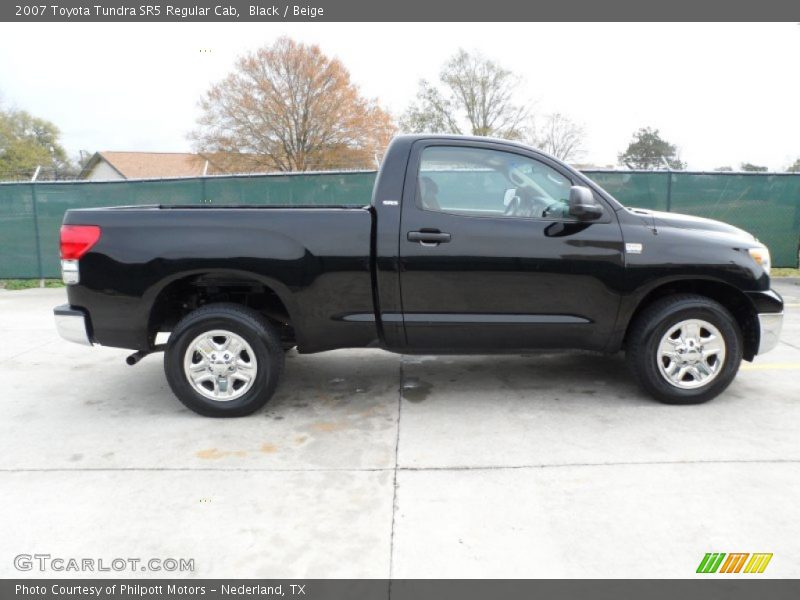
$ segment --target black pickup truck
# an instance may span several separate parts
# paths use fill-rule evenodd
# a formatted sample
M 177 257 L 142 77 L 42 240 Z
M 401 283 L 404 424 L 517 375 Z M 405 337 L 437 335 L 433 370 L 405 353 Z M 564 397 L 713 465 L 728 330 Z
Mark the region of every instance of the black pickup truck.
M 728 387 L 741 363 L 776 346 L 784 312 L 782 298 L 770 288 L 768 250 L 749 233 L 717 221 L 625 207 L 586 177 L 555 159 L 520 144 L 483 138 L 420 135 L 396 137 L 388 148 L 368 207 L 206 206 L 151 206 L 69 210 L 61 232 L 62 267 L 70 304 L 54 309 L 60 335 L 71 341 L 133 349 L 129 365 L 151 352 L 165 350 L 165 374 L 175 395 L 195 412 L 211 416 L 249 415 L 267 402 L 276 389 L 287 349 L 310 353 L 342 348 L 377 347 L 400 353 L 515 353 L 544 349 L 579 349 L 613 353 L 624 349 L 633 374 L 644 389 L 663 403 L 686 404 L 707 401 Z M 169 333 L 167 344 L 156 344 L 158 333 Z

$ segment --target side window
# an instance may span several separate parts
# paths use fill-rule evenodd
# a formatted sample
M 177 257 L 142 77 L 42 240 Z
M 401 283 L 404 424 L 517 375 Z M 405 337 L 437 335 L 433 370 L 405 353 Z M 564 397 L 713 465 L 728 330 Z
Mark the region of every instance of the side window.
M 429 146 L 422 151 L 417 194 L 417 204 L 421 209 L 470 216 L 484 216 L 518 218 L 568 219 L 568 198 L 572 182 L 557 171 L 539 161 L 509 152 L 478 148 L 439 146 Z

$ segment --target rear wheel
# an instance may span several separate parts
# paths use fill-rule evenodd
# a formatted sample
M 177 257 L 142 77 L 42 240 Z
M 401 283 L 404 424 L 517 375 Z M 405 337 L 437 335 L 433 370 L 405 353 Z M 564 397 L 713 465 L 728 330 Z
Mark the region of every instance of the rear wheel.
M 230 417 L 250 414 L 263 406 L 273 395 L 283 368 L 284 354 L 278 334 L 269 322 L 257 312 L 239 305 L 222 303 L 208 305 L 194 311 L 179 322 L 170 336 L 165 355 L 165 371 L 170 387 L 182 403 L 199 414 L 215 417 Z
M 626 356 L 630 367 L 639 384 L 659 401 L 671 404 L 691 404 L 704 402 L 713 398 L 726 389 L 737 373 L 742 359 L 742 336 L 735 318 L 720 304 L 706 297 L 692 294 L 680 294 L 658 300 L 643 311 L 632 325 L 628 337 Z

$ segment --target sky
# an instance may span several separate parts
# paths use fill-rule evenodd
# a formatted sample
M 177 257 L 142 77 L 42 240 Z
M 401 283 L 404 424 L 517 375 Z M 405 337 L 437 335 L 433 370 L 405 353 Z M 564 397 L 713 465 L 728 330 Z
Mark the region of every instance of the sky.
M 522 77 L 517 100 L 528 104 L 534 113 L 560 112 L 586 126 L 585 155 L 578 161 L 602 166 L 614 164 L 636 129 L 645 126 L 659 128 L 663 137 L 680 148 L 680 154 L 691 169 L 709 169 L 749 162 L 780 171 L 800 156 L 800 26 L 796 23 L 762 24 L 460 23 L 156 23 L 0 23 L 0 96 L 2 103 L 53 121 L 62 131 L 62 142 L 71 156 L 82 150 L 190 151 L 188 136 L 199 114 L 197 103 L 204 91 L 231 71 L 238 56 L 285 35 L 304 42 L 319 44 L 325 53 L 341 58 L 364 95 L 375 98 L 398 117 L 413 99 L 420 78 L 435 79 L 442 65 L 459 47 L 479 51 Z

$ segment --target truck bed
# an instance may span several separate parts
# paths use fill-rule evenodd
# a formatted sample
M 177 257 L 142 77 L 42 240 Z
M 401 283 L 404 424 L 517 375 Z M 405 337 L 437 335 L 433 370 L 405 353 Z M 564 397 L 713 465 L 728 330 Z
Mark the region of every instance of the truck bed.
M 377 341 L 375 322 L 344 320 L 348 313 L 374 313 L 369 255 L 374 216 L 370 208 L 295 206 L 187 206 L 155 205 L 72 210 L 66 213 L 65 225 L 98 225 L 101 229 L 101 239 L 81 261 L 81 285 L 68 287 L 69 303 L 75 307 L 92 306 L 92 326 L 99 344 L 129 348 L 145 348 L 152 342 L 153 330 L 149 323 L 151 312 L 169 289 L 198 274 L 228 280 L 239 278 L 269 287 L 278 295 L 294 325 L 297 344 L 300 351 L 316 351 L 347 345 L 368 345 Z
M 366 205 L 362 206 L 358 205 L 327 205 L 322 206 L 315 204 L 229 204 L 158 204 L 126 205 L 77 209 L 72 210 L 91 211 L 117 211 L 122 210 L 126 211 L 135 210 L 184 210 L 199 209 L 203 210 L 220 209 L 224 210 L 231 209 L 251 209 L 260 210 L 285 209 L 358 210 L 366 210 L 370 208 Z

